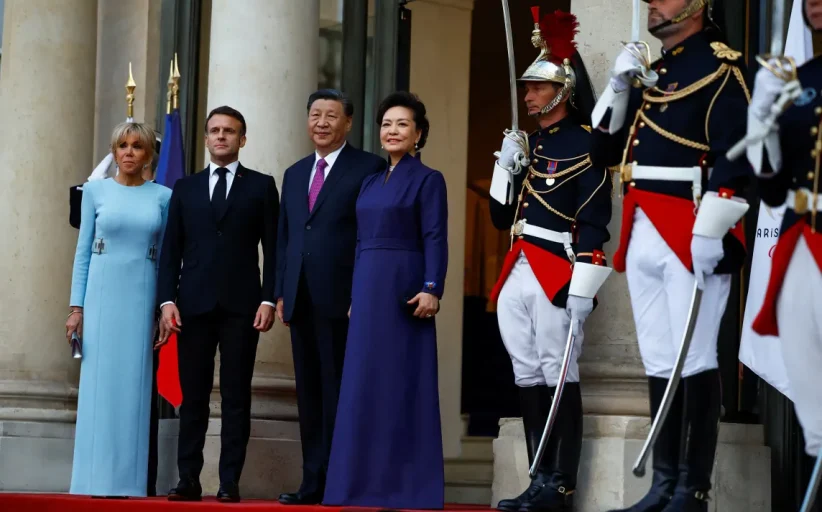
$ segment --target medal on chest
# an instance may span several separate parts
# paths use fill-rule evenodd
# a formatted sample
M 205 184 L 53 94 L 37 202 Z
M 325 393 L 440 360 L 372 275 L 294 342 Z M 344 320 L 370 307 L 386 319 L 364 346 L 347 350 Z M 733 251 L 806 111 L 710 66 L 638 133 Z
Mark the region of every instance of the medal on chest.
M 549 160 L 547 166 L 547 170 L 549 177 L 546 178 L 546 185 L 550 186 L 554 185 L 556 180 L 552 176 L 556 172 L 557 168 L 558 162 Z

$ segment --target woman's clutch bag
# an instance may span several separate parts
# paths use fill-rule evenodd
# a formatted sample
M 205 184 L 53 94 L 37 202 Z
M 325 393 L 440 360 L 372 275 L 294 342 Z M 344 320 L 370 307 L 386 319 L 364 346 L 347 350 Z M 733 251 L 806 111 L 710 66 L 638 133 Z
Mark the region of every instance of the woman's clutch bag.
M 78 336 L 76 332 L 73 332 L 71 336 L 71 347 L 72 357 L 75 359 L 82 359 L 82 340 Z

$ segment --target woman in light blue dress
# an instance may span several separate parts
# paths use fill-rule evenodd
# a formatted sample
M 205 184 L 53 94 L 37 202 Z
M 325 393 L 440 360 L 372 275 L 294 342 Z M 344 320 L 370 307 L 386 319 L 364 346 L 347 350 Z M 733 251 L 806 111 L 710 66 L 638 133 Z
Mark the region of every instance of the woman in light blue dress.
M 150 401 L 152 385 L 152 343 L 156 302 L 157 263 L 166 221 L 171 189 L 144 179 L 143 173 L 150 165 L 154 150 L 154 132 L 144 124 L 122 123 L 113 132 L 111 148 L 119 171 L 116 177 L 86 183 L 83 187 L 81 223 L 74 264 L 69 317 L 66 324 L 68 340 L 75 331 L 82 339 L 82 357 L 71 487 L 71 494 L 99 496 L 146 496 L 149 442 Z

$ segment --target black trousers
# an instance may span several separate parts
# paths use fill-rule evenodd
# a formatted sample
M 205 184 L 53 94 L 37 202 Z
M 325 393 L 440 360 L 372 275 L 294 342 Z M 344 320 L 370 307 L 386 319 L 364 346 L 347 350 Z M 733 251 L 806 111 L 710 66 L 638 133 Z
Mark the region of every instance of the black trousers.
M 300 492 L 322 494 L 324 490 L 339 395 L 349 318 L 329 318 L 320 310 L 314 307 L 305 280 L 301 278 L 294 312 L 290 325 L 295 372 L 303 462 L 303 477 Z
M 221 364 L 220 371 L 220 386 L 222 417 L 221 452 L 219 463 L 219 475 L 221 483 L 239 483 L 250 433 L 251 383 L 260 332 L 253 328 L 254 314 L 240 315 L 228 311 L 218 306 L 214 311 L 200 315 L 182 317 L 181 333 L 178 338 L 179 370 L 183 401 L 180 408 L 180 428 L 178 450 L 178 468 L 181 479 L 198 480 L 203 466 L 203 450 L 210 412 L 209 403 L 212 389 L 216 349 L 220 349 Z

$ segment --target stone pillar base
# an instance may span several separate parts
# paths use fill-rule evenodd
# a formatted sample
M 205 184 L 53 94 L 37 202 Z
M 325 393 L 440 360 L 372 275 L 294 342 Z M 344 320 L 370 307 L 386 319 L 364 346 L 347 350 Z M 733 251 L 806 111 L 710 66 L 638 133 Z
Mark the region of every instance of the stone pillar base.
M 302 464 L 299 426 L 297 421 L 251 420 L 251 434 L 247 449 L 247 454 L 241 479 L 239 483 L 242 497 L 260 499 L 275 499 L 283 492 L 293 492 L 297 490 L 302 480 Z M 158 443 L 158 452 L 159 456 L 157 486 L 158 495 L 164 495 L 177 484 L 178 474 L 176 461 L 177 455 L 179 420 L 160 420 Z M 203 452 L 205 463 L 200 479 L 205 495 L 215 495 L 219 486 L 218 466 L 220 447 L 221 420 L 217 418 L 210 418 Z
M 0 421 L 0 491 L 29 493 L 36 492 L 68 492 L 70 487 L 74 445 L 75 422 Z
M 575 505 L 576 512 L 600 512 L 630 506 L 641 498 L 650 486 L 652 471 L 650 457 L 648 462 L 646 476 L 641 479 L 634 477 L 631 471 L 650 427 L 650 419 L 640 417 L 587 415 L 584 419 L 584 436 Z M 748 512 L 754 510 L 771 510 L 770 449 L 764 445 L 764 431 L 762 425 L 722 424 L 720 430 L 717 458 L 714 469 L 712 499 L 709 506 L 710 512 Z M 529 484 L 527 456 L 522 421 L 518 418 L 505 418 L 500 421 L 499 437 L 493 442 L 494 462 L 494 476 L 492 488 L 492 507 L 500 500 L 519 495 Z

